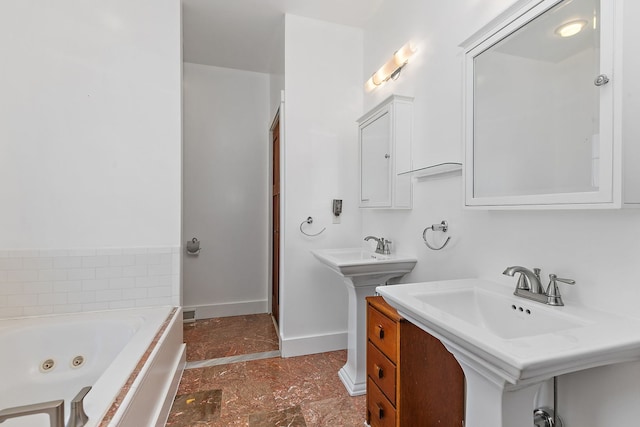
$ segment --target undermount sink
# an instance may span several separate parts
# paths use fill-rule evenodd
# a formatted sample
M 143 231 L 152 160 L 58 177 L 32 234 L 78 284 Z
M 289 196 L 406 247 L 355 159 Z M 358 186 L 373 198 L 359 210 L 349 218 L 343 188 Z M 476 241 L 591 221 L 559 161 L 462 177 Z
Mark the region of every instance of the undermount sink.
M 366 297 L 374 295 L 377 286 L 386 284 L 389 279 L 401 277 L 413 269 L 417 261 L 415 257 L 403 256 L 395 254 L 385 255 L 364 250 L 360 248 L 348 248 L 344 249 L 327 249 L 310 251 L 323 264 L 341 276 L 347 288 L 349 301 L 348 314 L 348 344 L 347 363 L 339 370 L 339 376 L 351 396 L 366 394 Z
M 313 255 L 324 264 L 342 276 L 351 280 L 354 286 L 369 285 L 377 285 L 384 284 L 389 279 L 402 276 L 412 270 L 418 260 L 414 257 L 404 256 L 395 254 L 385 255 L 358 248 L 348 248 L 344 249 L 334 249 L 312 250 Z
M 630 318 L 575 305 L 570 303 L 563 307 L 552 307 L 513 296 L 513 288 L 485 280 L 468 279 L 460 280 L 397 285 L 392 287 L 378 287 L 377 291 L 405 318 L 439 339 L 456 358 L 464 370 L 467 383 L 467 427 L 519 427 L 532 424 L 535 395 L 543 382 L 555 376 L 595 367 L 640 359 L 640 319 Z

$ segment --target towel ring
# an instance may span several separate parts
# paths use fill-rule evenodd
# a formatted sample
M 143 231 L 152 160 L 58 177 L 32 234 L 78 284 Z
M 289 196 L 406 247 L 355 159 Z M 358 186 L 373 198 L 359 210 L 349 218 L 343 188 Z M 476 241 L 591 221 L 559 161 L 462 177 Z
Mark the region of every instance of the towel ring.
M 441 247 L 437 248 L 430 245 L 427 239 L 427 230 L 437 231 L 441 231 L 445 233 L 448 231 L 449 226 L 447 220 L 442 220 L 440 224 L 434 224 L 424 229 L 422 236 L 425 244 L 429 249 L 436 250 L 440 250 L 447 246 L 451 238 L 449 235 Z
M 305 223 L 307 224 L 311 224 L 313 223 L 313 219 L 310 215 L 308 218 L 301 223 L 299 228 L 301 233 L 307 236 L 312 237 L 318 236 L 326 230 L 326 227 L 317 233 L 313 234 L 306 233 L 302 228 Z

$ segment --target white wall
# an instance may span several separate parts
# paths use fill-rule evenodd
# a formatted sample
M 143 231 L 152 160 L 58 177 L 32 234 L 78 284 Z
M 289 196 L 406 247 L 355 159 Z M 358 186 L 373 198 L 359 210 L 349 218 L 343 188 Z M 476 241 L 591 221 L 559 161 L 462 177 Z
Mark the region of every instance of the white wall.
M 417 268 L 402 281 L 411 282 L 468 277 L 485 277 L 513 284 L 513 279 L 500 274 L 507 265 L 541 266 L 545 275 L 552 273 L 577 280 L 577 286 L 562 288 L 566 303 L 579 302 L 598 308 L 639 316 L 638 301 L 640 297 L 636 268 L 640 254 L 640 213 L 636 210 L 614 211 L 474 211 L 462 209 L 462 181 L 460 175 L 416 181 L 414 185 L 414 210 L 407 212 L 363 211 L 363 233 L 384 235 L 394 241 L 396 251 L 417 255 Z M 412 38 L 421 48 L 416 59 L 406 67 L 399 79 L 364 97 L 366 110 L 391 93 L 415 96 L 415 166 L 461 159 L 462 111 L 462 49 L 456 46 L 513 2 L 500 0 L 444 2 L 405 1 L 400 8 L 394 0 L 386 0 L 365 30 L 365 44 L 363 82 L 401 45 Z M 640 363 L 629 363 L 562 376 L 559 381 L 560 413 L 566 425 L 613 426 L 634 426 L 640 418 Z M 640 11 L 640 3 L 627 1 L 625 5 L 625 96 L 622 114 L 625 143 L 637 144 L 640 132 L 638 99 L 640 88 L 634 80 L 640 71 L 640 62 L 634 53 L 640 49 L 640 31 L 632 20 Z M 449 221 L 452 241 L 444 251 L 432 252 L 422 244 L 421 233 L 425 227 L 444 219 Z
M 3 57 L 0 85 L 0 192 L 2 196 L 0 248 L 45 248 L 167 246 L 179 244 L 180 231 L 181 55 L 180 4 L 178 0 L 139 0 L 134 5 L 128 0 L 115 0 L 110 2 L 61 0 L 54 3 L 44 0 L 29 1 L 9 0 L 0 5 L 0 51 Z
M 2 57 L 0 88 L 0 187 L 2 206 L 0 213 L 0 317 L 172 303 L 179 304 L 179 264 L 176 251 L 180 243 L 181 141 L 181 10 L 179 0 L 114 0 L 109 2 L 61 0 L 54 3 L 44 0 L 7 0 L 0 5 L 0 50 Z
M 283 221 L 281 285 L 281 300 L 282 314 L 280 322 L 283 355 L 287 356 L 346 348 L 347 312 L 347 290 L 337 275 L 321 265 L 310 253 L 311 249 L 360 245 L 360 215 L 357 202 L 357 168 L 358 160 L 356 119 L 360 116 L 362 103 L 362 30 L 291 15 L 285 15 L 285 122 L 283 156 Z M 325 227 L 327 231 L 316 237 L 306 237 L 299 232 L 299 224 L 309 216 L 314 217 L 314 224 L 306 230 L 315 233 Z M 332 201 L 335 197 L 343 200 L 343 211 L 340 224 L 332 224 Z
M 285 46 L 284 40 L 285 34 L 285 25 L 284 14 L 281 22 L 278 27 L 272 48 L 270 67 L 270 81 L 269 85 L 270 89 L 269 111 L 270 111 L 269 117 L 273 119 L 281 103 L 281 93 L 285 88 L 285 62 L 284 64 L 285 54 L 284 50 Z
M 202 250 L 199 256 L 183 255 L 183 284 L 184 306 L 196 308 L 196 318 L 267 312 L 268 275 L 269 199 L 269 75 L 189 63 L 184 63 L 184 240 L 196 237 L 202 242 Z

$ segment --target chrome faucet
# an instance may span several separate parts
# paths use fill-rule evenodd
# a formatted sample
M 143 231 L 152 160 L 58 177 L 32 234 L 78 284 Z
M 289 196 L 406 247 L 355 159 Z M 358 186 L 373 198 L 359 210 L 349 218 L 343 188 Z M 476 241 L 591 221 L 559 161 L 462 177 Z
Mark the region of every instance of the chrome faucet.
M 363 239 L 366 241 L 372 240 L 372 239 L 377 241 L 377 246 L 375 252 L 381 254 L 389 255 L 390 253 L 390 245 L 391 241 L 387 240 L 383 237 L 379 238 L 372 236 L 368 236 Z
M 520 273 L 515 293 L 517 294 L 519 290 L 526 291 L 536 294 L 545 294 L 540 281 L 540 274 L 541 270 L 538 268 L 534 268 L 533 272 L 526 268 L 519 266 L 511 266 L 504 270 L 503 274 L 513 277 L 516 273 Z
M 0 424 L 9 419 L 42 413 L 49 415 L 51 427 L 64 427 L 64 400 L 56 400 L 45 402 L 8 408 L 0 411 Z
M 70 405 L 70 415 L 68 423 L 66 427 L 80 427 L 84 426 L 87 422 L 89 418 L 84 410 L 84 399 L 87 394 L 91 389 L 91 386 L 88 386 L 81 389 L 75 397 L 71 400 Z
M 513 277 L 516 273 L 520 273 L 514 295 L 553 306 L 564 306 L 557 284 L 557 281 L 572 285 L 576 282 L 570 279 L 563 279 L 559 278 L 554 274 L 549 275 L 550 281 L 545 293 L 540 280 L 540 274 L 541 270 L 538 268 L 534 268 L 533 271 L 520 266 L 511 266 L 504 270 L 503 274 Z

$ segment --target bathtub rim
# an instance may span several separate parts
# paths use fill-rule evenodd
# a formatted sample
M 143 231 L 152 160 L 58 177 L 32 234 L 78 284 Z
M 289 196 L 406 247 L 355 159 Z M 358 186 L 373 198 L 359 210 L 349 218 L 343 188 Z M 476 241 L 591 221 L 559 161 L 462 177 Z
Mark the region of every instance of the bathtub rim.
M 154 425 L 164 425 L 173 401 L 185 364 L 185 345 L 182 341 L 182 308 L 168 305 L 100 310 L 85 312 L 50 314 L 39 316 L 25 316 L 0 319 L 0 331 L 10 331 L 15 327 L 33 327 L 42 322 L 53 321 L 62 323 L 80 321 L 86 318 L 103 319 L 119 318 L 123 316 L 135 318 L 144 317 L 142 325 L 138 327 L 125 346 L 115 357 L 92 385 L 94 394 L 89 393 L 87 402 L 96 401 L 105 403 L 89 405 L 88 413 L 90 417 L 86 427 L 103 426 L 118 426 L 123 413 L 127 412 L 130 405 L 135 404 L 135 392 L 148 375 L 155 359 L 161 351 L 168 353 L 168 357 L 172 359 L 171 368 L 167 371 L 167 364 L 161 368 L 165 370 L 167 375 L 166 385 L 160 390 L 153 390 L 157 401 L 163 401 L 156 416 L 159 421 Z M 132 354 L 123 355 L 128 346 L 134 344 Z M 110 370 L 116 373 L 111 380 L 104 380 L 105 374 L 109 375 Z M 170 334 L 173 334 L 173 342 L 165 343 Z M 135 343 L 136 338 L 141 341 Z

